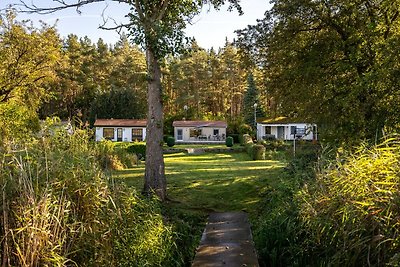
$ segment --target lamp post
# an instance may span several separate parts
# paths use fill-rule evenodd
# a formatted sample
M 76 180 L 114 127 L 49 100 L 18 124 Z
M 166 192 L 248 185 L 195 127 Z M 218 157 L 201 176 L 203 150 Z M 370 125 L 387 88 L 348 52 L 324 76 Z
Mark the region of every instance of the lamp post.
M 183 105 L 185 106 L 183 107 L 185 112 L 185 116 L 184 120 L 186 120 L 188 107 L 187 105 Z
M 253 108 L 254 106 L 254 126 L 256 129 L 257 126 L 256 119 L 256 115 L 257 105 L 258 107 L 257 103 L 254 103 Z

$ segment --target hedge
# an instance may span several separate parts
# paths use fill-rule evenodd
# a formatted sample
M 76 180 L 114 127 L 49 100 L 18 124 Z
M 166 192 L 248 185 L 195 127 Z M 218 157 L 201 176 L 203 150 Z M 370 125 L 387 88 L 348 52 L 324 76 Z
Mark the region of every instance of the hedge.
M 167 139 L 167 142 L 166 142 L 168 146 L 169 147 L 173 147 L 175 144 L 175 138 L 171 136 L 170 135 Z
M 146 152 L 146 144 L 144 143 L 134 143 L 127 147 L 128 152 L 133 153 L 137 155 L 139 159 L 141 158 L 145 158 Z
M 227 147 L 232 147 L 234 143 L 234 141 L 233 137 L 229 136 L 226 138 L 226 142 L 225 142 Z
M 265 160 L 265 154 L 266 150 L 264 146 L 262 145 L 257 144 L 252 146 L 252 156 L 253 160 Z

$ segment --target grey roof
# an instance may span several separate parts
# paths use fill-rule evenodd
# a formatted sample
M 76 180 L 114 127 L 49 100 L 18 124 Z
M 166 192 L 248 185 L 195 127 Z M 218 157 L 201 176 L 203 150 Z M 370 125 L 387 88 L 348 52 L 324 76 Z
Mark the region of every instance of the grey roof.
M 106 126 L 111 127 L 115 126 L 116 127 L 146 127 L 147 123 L 147 121 L 146 120 L 128 119 L 97 119 L 94 124 L 94 126 L 99 127 Z

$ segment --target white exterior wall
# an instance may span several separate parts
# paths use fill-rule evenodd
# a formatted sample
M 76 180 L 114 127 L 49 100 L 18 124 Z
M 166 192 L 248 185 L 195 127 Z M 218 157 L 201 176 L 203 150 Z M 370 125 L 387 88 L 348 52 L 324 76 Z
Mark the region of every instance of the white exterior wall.
M 278 127 L 284 127 L 284 140 L 293 140 L 294 136 L 291 132 L 291 127 L 294 126 L 297 128 L 305 128 L 309 130 L 305 131 L 309 133 L 301 138 L 303 140 L 312 140 L 314 139 L 314 135 L 312 131 L 314 125 L 315 126 L 317 125 L 315 124 L 299 123 L 277 124 L 267 124 L 257 123 L 257 140 L 262 140 L 263 136 L 267 135 L 266 134 L 265 129 L 266 125 L 271 127 L 271 134 L 278 138 Z M 317 133 L 315 133 L 315 139 L 318 139 Z
M 95 130 L 96 128 L 95 133 L 95 140 L 97 141 L 101 141 L 103 137 L 102 136 L 103 132 L 102 128 L 103 129 L 102 127 L 96 127 Z
M 174 127 L 174 137 L 176 141 L 180 141 L 189 140 L 190 132 L 189 133 L 189 128 L 181 127 Z M 178 140 L 178 129 L 181 129 L 182 131 L 182 140 Z
M 137 128 L 142 129 L 143 135 L 143 140 L 147 139 L 146 138 L 146 128 L 142 127 L 96 127 L 95 135 L 95 139 L 96 141 L 100 141 L 104 139 L 103 136 L 103 128 L 113 128 L 114 130 L 114 139 L 111 139 L 111 141 L 117 141 L 117 130 L 118 128 L 122 128 L 122 141 L 125 142 L 132 142 L 132 128 Z
M 221 128 L 215 127 L 217 128 L 209 127 L 198 128 L 192 127 L 174 127 L 174 137 L 176 141 L 190 142 L 191 141 L 200 141 L 194 137 L 190 137 L 190 130 L 193 129 L 201 129 L 201 135 L 207 137 L 207 139 L 210 135 L 212 139 L 213 135 L 214 129 L 218 129 L 219 131 L 219 135 L 221 138 L 223 134 L 224 135 L 226 139 L 226 128 Z M 182 129 L 183 139 L 184 140 L 178 140 L 178 129 Z M 203 141 L 209 141 L 207 140 L 209 139 L 205 140 Z
M 206 128 L 202 128 L 202 135 L 204 135 L 208 137 L 209 136 L 213 137 L 214 133 L 214 129 L 218 129 L 219 131 L 219 135 L 221 138 L 223 134 L 224 135 L 226 139 L 226 128 L 220 128 L 204 127 Z
M 293 140 L 294 138 L 294 137 L 291 133 L 290 135 L 290 130 L 291 126 L 295 126 L 297 128 L 305 128 L 306 130 L 306 135 L 301 138 L 303 140 L 310 140 L 310 141 L 314 140 L 313 127 L 313 126 L 317 126 L 315 124 L 299 123 L 291 123 L 293 124 L 288 124 L 287 128 L 288 128 L 287 134 L 285 131 L 285 140 Z M 317 133 L 315 133 L 315 139 L 319 139 L 317 137 Z

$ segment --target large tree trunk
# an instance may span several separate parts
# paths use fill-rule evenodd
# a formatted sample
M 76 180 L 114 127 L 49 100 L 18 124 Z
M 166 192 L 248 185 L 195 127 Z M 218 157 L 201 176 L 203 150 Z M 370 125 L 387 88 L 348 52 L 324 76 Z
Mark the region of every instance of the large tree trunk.
M 145 176 L 144 193 L 148 195 L 155 193 L 161 200 L 165 200 L 166 196 L 166 181 L 163 154 L 163 105 L 161 95 L 161 72 L 159 63 L 149 45 L 146 50 L 146 54 L 148 73 L 148 108 L 147 121 L 146 144 Z

